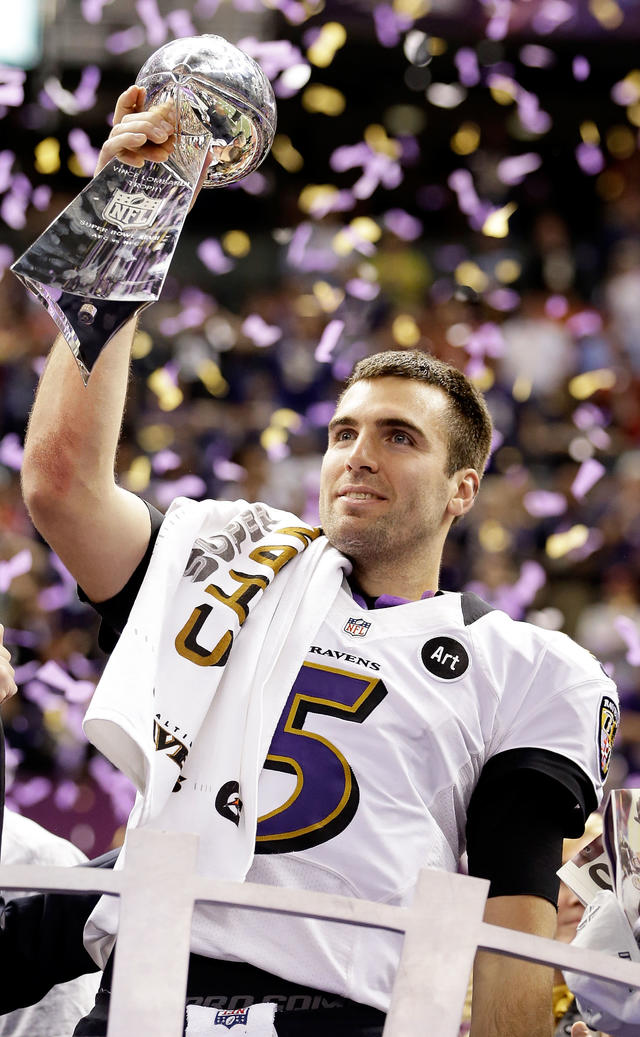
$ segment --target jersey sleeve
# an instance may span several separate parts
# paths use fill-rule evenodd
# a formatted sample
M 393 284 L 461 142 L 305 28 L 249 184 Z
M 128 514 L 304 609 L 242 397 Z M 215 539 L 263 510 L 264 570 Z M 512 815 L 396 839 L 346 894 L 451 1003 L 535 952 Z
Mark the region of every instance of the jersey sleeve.
M 132 607 L 144 579 L 164 516 L 157 508 L 145 501 L 151 517 L 151 534 L 147 549 L 141 561 L 125 585 L 116 595 L 102 602 L 94 603 L 78 585 L 78 595 L 81 600 L 89 604 L 100 614 L 101 620 L 98 640 L 100 648 L 108 654 L 113 650 L 128 619 Z
M 485 770 L 504 781 L 519 768 L 533 770 L 554 781 L 566 805 L 566 835 L 580 835 L 587 816 L 599 803 L 609 766 L 614 738 L 620 720 L 616 687 L 596 659 L 564 634 L 540 630 L 525 623 L 515 623 L 509 644 L 505 637 L 501 646 L 494 645 L 491 666 L 500 697 Z

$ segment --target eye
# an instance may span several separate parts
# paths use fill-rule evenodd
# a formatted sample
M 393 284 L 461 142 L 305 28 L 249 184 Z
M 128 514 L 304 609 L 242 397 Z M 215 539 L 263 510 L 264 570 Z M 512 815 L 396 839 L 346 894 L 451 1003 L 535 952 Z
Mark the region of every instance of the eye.
M 336 431 L 335 436 L 336 442 L 348 441 L 352 439 L 355 434 L 352 430 L 343 428 Z
M 391 433 L 391 441 L 400 445 L 409 445 L 413 442 L 406 432 L 398 430 L 396 430 Z

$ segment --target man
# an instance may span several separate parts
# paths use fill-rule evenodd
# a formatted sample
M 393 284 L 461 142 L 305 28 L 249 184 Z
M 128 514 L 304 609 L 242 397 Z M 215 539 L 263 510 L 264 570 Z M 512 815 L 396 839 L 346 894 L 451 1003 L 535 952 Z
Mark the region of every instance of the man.
M 615 690 L 594 659 L 563 636 L 509 620 L 473 596 L 438 592 L 440 558 L 448 530 L 472 508 L 489 451 L 492 425 L 483 399 L 459 372 L 420 353 L 381 354 L 361 362 L 336 407 L 322 470 L 320 512 L 324 534 L 261 504 L 176 501 L 164 517 L 115 483 L 113 474 L 134 328 L 130 323 L 105 348 L 85 390 L 66 343 L 57 341 L 45 370 L 31 417 L 23 467 L 24 494 L 35 523 L 103 616 L 103 632 L 119 640 L 89 712 L 88 728 L 138 784 L 140 794 L 130 825 L 146 823 L 200 833 L 200 866 L 208 873 L 408 904 L 417 872 L 424 864 L 454 870 L 467 843 L 471 873 L 492 879 L 487 921 L 552 937 L 562 837 L 578 834 L 601 794 L 617 711 Z M 280 1036 L 376 1037 L 382 1030 L 400 947 L 396 938 L 336 924 L 197 906 L 194 919 L 188 999 L 226 1009 L 276 999 Z M 474 973 L 473 1037 L 549 1037 L 552 972 L 517 960 L 479 954 Z M 142 112 L 143 93 L 134 87 L 121 96 L 100 164 L 116 155 L 134 164 L 166 157 L 173 145 L 166 111 Z M 104 966 L 118 926 L 109 906 L 101 903 L 87 927 L 94 955 Z M 96 1010 L 76 1035 L 105 1032 L 110 963 Z

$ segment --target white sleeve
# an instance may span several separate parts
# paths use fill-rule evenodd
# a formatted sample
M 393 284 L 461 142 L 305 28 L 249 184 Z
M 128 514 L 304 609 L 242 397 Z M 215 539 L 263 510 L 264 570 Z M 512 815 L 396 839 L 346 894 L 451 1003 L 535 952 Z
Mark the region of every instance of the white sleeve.
M 514 749 L 534 748 L 557 754 L 576 765 L 592 784 L 598 803 L 609 766 L 614 736 L 619 722 L 619 708 L 616 687 L 595 658 L 563 634 L 541 630 L 526 623 L 515 623 L 513 627 L 513 638 L 502 640 L 503 657 L 497 668 L 501 682 L 497 685 L 501 696 L 489 753 L 490 757 Z

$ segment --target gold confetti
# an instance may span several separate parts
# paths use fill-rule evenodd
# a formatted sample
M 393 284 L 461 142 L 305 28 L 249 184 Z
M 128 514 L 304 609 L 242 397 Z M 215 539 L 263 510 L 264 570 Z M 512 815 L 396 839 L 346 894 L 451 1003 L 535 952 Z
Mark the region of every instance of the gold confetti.
M 76 155 L 74 153 L 69 159 L 67 163 L 68 168 L 73 175 L 82 178 L 88 179 L 89 175 L 85 170 Z
M 200 364 L 197 369 L 198 376 L 209 393 L 215 397 L 222 397 L 226 395 L 229 389 L 229 385 L 223 376 L 217 364 L 211 359 L 207 359 Z
M 516 211 L 517 207 L 516 203 L 507 203 L 506 205 L 490 214 L 486 219 L 482 228 L 482 233 L 489 237 L 498 238 L 504 238 L 508 236 L 509 230 L 508 220 L 512 214 Z
M 419 341 L 421 337 L 420 330 L 415 320 L 411 315 L 405 314 L 400 314 L 393 321 L 391 330 L 394 339 L 400 346 L 407 347 L 415 346 Z
M 590 371 L 576 376 L 570 380 L 568 388 L 571 395 L 576 399 L 582 400 L 587 399 L 597 391 L 612 388 L 616 382 L 616 377 L 614 372 L 607 368 L 603 368 Z
M 627 126 L 617 125 L 612 127 L 607 131 L 606 138 L 606 144 L 609 151 L 614 157 L 621 160 L 629 158 L 636 152 L 636 139 L 635 135 Z
M 371 124 L 366 129 L 364 133 L 364 139 L 371 149 L 379 153 L 385 154 L 394 159 L 399 158 L 401 151 L 399 143 L 388 136 L 384 127 L 379 124 Z
M 478 530 L 478 538 L 482 547 L 490 553 L 498 553 L 507 550 L 511 543 L 511 537 L 508 531 L 497 520 L 489 519 L 482 522 Z
M 151 424 L 140 429 L 137 434 L 137 440 L 142 449 L 150 453 L 155 453 L 167 448 L 174 442 L 175 436 L 174 428 L 167 424 Z
M 477 264 L 472 261 L 468 260 L 459 264 L 455 271 L 455 275 L 456 282 L 460 285 L 469 287 L 475 291 L 481 293 L 486 290 L 489 284 L 488 277 Z
M 147 379 L 147 383 L 158 399 L 158 404 L 161 410 L 166 411 L 171 411 L 177 408 L 183 402 L 183 393 L 173 382 L 167 371 L 163 368 L 157 368 Z
M 343 24 L 333 21 L 325 23 L 315 41 L 307 50 L 307 57 L 310 62 L 318 67 L 326 68 L 330 65 L 336 53 L 346 42 L 347 34 Z
M 579 131 L 583 142 L 592 145 L 600 145 L 600 134 L 597 125 L 591 120 L 585 120 L 580 124 Z
M 495 274 L 497 279 L 504 284 L 510 284 L 516 281 L 520 276 L 522 272 L 522 267 L 520 262 L 513 258 L 505 258 L 497 263 L 495 267 Z
M 228 254 L 236 258 L 240 258 L 246 256 L 249 252 L 251 248 L 251 242 L 249 237 L 243 230 L 232 230 L 223 235 L 222 242 L 223 247 Z
M 351 221 L 350 225 L 354 232 L 360 237 L 372 243 L 376 242 L 380 239 L 382 232 L 377 222 L 369 217 L 357 217 Z
M 599 175 L 596 181 L 596 189 L 600 197 L 605 201 L 613 201 L 621 197 L 625 187 L 625 180 L 623 175 L 617 170 L 606 170 Z
M 415 20 L 428 14 L 431 9 L 431 4 L 430 0 L 393 0 L 393 10 L 398 15 L 410 18 Z
M 137 359 L 141 359 L 149 355 L 153 347 L 153 341 L 151 336 L 148 332 L 138 329 L 135 334 L 132 347 L 132 358 Z
M 262 432 L 260 438 L 260 442 L 265 450 L 286 443 L 288 437 L 286 429 L 280 427 L 270 426 Z
M 434 36 L 430 36 L 427 43 L 429 51 L 432 56 L 436 57 L 441 55 L 447 51 L 448 47 L 447 41 L 442 38 Z
M 589 5 L 589 10 L 605 29 L 614 29 L 619 27 L 622 23 L 624 19 L 624 15 L 618 4 L 613 0 L 590 0 Z
M 476 123 L 470 122 L 464 122 L 451 139 L 450 144 L 452 150 L 459 155 L 469 155 L 476 151 L 480 143 L 481 135 L 480 128 Z
M 547 539 L 545 549 L 548 556 L 553 559 L 558 559 L 564 556 L 570 552 L 583 546 L 587 541 L 589 534 L 589 528 L 582 524 L 576 524 L 568 530 L 560 533 L 551 534 Z
M 325 281 L 318 281 L 313 286 L 313 292 L 319 303 L 322 310 L 326 313 L 333 313 L 343 301 L 345 296 L 344 290 L 331 285 Z
M 532 390 L 532 384 L 531 379 L 523 375 L 518 375 L 515 380 L 512 389 L 512 395 L 515 400 L 519 402 L 526 402 L 530 397 Z
M 133 492 L 138 493 L 144 491 L 149 484 L 151 476 L 151 463 L 148 457 L 142 455 L 135 458 L 131 464 L 127 473 L 127 484 L 129 489 Z
M 302 211 L 308 214 L 312 214 L 316 211 L 321 210 L 330 203 L 338 192 L 337 186 L 330 184 L 315 185 L 310 184 L 305 187 L 301 192 L 298 201 L 299 206 Z
M 304 167 L 304 160 L 301 154 L 293 145 L 290 138 L 286 135 L 282 134 L 277 134 L 274 139 L 272 147 L 272 153 L 277 162 L 288 172 L 295 173 Z
M 511 105 L 515 100 L 516 94 L 515 89 L 515 85 L 509 78 L 498 76 L 493 79 L 490 88 L 490 92 L 492 97 L 495 102 L 503 106 Z
M 495 380 L 495 374 L 488 366 L 484 366 L 483 368 L 473 373 L 470 377 L 470 379 L 473 384 L 480 392 L 484 393 L 490 390 L 494 384 Z
M 301 415 L 295 411 L 289 408 L 280 408 L 273 413 L 271 420 L 271 426 L 292 430 L 298 429 L 302 422 Z
M 323 114 L 334 117 L 342 114 L 346 106 L 346 100 L 342 92 L 334 88 L 319 84 L 312 84 L 305 89 L 301 98 L 303 107 L 309 112 Z
M 35 167 L 38 172 L 45 175 L 57 172 L 60 168 L 60 143 L 55 137 L 49 137 L 42 140 L 34 149 L 35 159 Z

